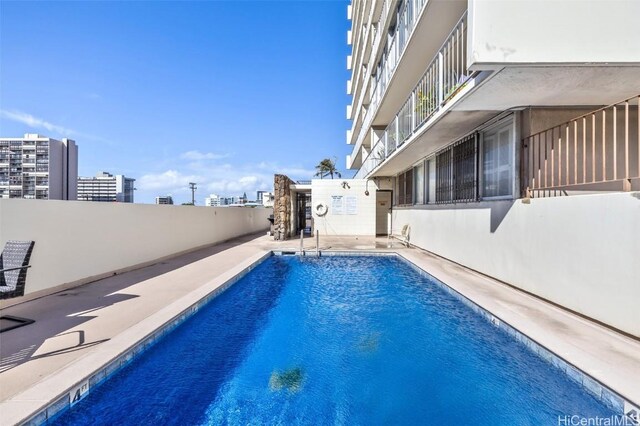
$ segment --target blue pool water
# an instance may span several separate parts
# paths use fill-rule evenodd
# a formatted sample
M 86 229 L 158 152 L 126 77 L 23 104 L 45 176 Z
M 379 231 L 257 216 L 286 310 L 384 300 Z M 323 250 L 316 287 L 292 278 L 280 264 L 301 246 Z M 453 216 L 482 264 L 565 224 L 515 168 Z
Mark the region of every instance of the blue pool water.
M 558 425 L 558 416 L 607 417 L 614 413 L 557 370 L 396 257 L 336 257 L 308 258 L 271 256 L 141 356 L 55 420 L 57 424 L 150 425 L 210 425 L 335 424 L 348 425 L 393 424 L 464 425 Z

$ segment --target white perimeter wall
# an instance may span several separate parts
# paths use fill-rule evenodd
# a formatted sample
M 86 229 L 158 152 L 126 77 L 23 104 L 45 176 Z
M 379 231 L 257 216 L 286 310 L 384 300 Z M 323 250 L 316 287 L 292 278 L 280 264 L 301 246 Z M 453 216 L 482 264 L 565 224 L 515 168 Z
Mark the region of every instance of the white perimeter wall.
M 372 180 L 368 183 L 369 196 L 364 194 L 367 188 L 366 179 L 318 179 L 312 181 L 312 211 L 315 229 L 319 231 L 320 235 L 362 235 L 375 236 L 376 191 L 377 187 Z M 331 205 L 332 196 L 356 197 L 357 209 L 357 215 L 341 214 L 337 214 Z M 315 206 L 319 203 L 323 203 L 329 207 L 326 216 L 317 216 Z M 342 188 L 342 182 L 347 182 L 350 187 Z
M 475 69 L 493 68 L 492 65 L 538 63 L 640 63 L 640 26 L 637 21 L 640 14 L 640 0 L 592 0 L 585 2 L 570 0 L 469 0 L 468 63 Z
M 636 336 L 640 336 L 640 192 L 532 199 L 530 204 L 523 204 L 521 200 L 514 201 L 474 203 L 456 207 L 396 209 L 393 214 L 393 228 L 397 234 L 405 223 L 411 224 L 411 243 L 482 273 L 486 274 L 584 315 Z
M 28 271 L 25 295 L 43 291 L 66 284 L 86 282 L 95 277 L 149 262 L 157 259 L 247 234 L 268 230 L 268 218 L 273 209 L 195 207 L 189 206 L 153 205 L 45 200 L 0 199 L 0 243 L 3 247 L 7 240 L 32 240 L 36 242 L 30 263 L 32 267 Z

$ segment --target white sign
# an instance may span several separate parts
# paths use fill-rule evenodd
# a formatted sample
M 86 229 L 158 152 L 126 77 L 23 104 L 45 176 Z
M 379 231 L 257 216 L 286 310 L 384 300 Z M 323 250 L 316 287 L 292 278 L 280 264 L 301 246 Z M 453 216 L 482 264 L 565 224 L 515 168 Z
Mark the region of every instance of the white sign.
M 331 196 L 331 211 L 333 215 L 343 215 L 344 213 L 344 197 L 342 196 Z
M 347 196 L 346 199 L 346 214 L 349 215 L 356 215 L 357 213 L 357 197 L 355 196 Z

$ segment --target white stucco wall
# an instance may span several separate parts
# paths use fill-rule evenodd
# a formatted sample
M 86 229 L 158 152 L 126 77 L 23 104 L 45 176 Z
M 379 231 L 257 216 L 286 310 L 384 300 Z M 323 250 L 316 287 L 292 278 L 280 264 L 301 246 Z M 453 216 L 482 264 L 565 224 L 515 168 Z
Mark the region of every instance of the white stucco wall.
M 640 337 L 640 274 L 637 269 L 640 256 L 640 192 L 532 199 L 530 204 L 524 204 L 521 200 L 465 204 L 454 207 L 449 206 L 403 209 L 394 209 L 393 227 L 396 233 L 407 223 L 411 225 L 411 243 L 480 272 L 486 274 L 584 315 L 636 336 Z
M 312 181 L 312 210 L 315 229 L 319 231 L 320 235 L 362 235 L 375 236 L 376 184 L 371 180 L 367 186 L 365 179 L 318 179 Z M 338 214 L 332 206 L 332 196 L 342 196 L 344 201 L 349 197 L 355 197 L 357 214 L 348 214 L 346 204 L 344 214 Z M 329 207 L 325 216 L 318 216 L 315 207 L 320 202 Z M 342 183 L 347 181 L 348 187 L 343 188 Z M 364 194 L 368 187 L 369 196 Z
M 28 272 L 25 296 L 70 283 L 86 282 L 88 279 L 149 262 L 157 259 L 240 236 L 269 229 L 268 217 L 273 209 L 230 208 L 85 202 L 45 200 L 0 199 L 0 243 L 3 247 L 7 240 L 32 240 L 36 242 L 30 263 L 32 267 Z
M 591 0 L 587 2 L 578 2 L 574 0 L 469 0 L 468 63 L 475 69 L 490 69 L 503 64 L 550 63 L 640 63 L 640 27 L 637 23 L 637 18 L 640 14 L 640 2 L 636 0 Z

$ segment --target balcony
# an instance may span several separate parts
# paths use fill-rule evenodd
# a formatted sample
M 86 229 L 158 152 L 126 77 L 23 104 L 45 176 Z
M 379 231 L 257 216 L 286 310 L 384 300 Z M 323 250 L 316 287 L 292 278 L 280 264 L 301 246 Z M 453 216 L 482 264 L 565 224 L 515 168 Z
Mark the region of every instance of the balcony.
M 467 55 L 467 45 L 466 40 L 467 22 L 465 13 L 456 25 L 412 91 L 365 159 L 355 176 L 357 178 L 364 178 L 376 167 L 403 145 L 410 137 L 419 131 L 428 121 L 442 110 L 447 107 L 451 100 L 466 87 L 475 74 L 468 69 L 466 61 Z M 361 133 L 366 133 L 371 122 L 361 129 Z
M 417 0 L 407 2 L 396 16 L 397 20 L 393 36 L 388 39 L 386 48 L 379 55 L 380 45 L 387 39 L 383 36 L 387 34 L 383 22 L 393 19 L 384 17 L 388 9 L 384 9 L 380 22 L 381 28 L 376 36 L 369 65 L 373 70 L 375 66 L 375 78 L 371 80 L 371 85 L 361 90 L 354 90 L 354 94 L 360 93 L 357 104 L 365 106 L 365 112 L 361 115 L 355 114 L 352 130 L 352 139 L 348 142 L 355 145 L 352 157 L 356 166 L 360 161 L 360 146 L 366 146 L 371 125 L 381 126 L 389 122 L 397 109 L 403 102 L 404 95 L 409 92 L 424 70 L 424 64 L 431 60 L 441 46 L 442 41 L 446 39 L 466 9 L 466 2 L 426 2 Z M 379 61 L 374 61 L 377 54 Z

